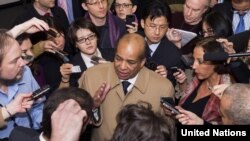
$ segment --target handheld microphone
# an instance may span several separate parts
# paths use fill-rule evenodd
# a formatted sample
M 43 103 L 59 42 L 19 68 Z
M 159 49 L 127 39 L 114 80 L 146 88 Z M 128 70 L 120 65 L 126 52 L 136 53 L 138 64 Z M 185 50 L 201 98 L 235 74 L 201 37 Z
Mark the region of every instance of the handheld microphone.
M 203 55 L 204 61 L 224 61 L 231 57 L 237 57 L 250 56 L 250 52 L 246 52 L 238 53 L 229 54 L 225 52 L 220 52 L 218 53 L 206 53 Z

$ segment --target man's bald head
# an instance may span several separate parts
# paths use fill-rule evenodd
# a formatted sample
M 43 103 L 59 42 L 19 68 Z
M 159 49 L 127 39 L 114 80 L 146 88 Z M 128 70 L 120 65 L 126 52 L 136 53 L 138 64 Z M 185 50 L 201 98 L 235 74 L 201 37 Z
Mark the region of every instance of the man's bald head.
M 117 45 L 117 49 L 116 51 L 121 47 L 122 47 L 126 46 L 127 48 L 132 47 L 134 51 L 138 51 L 140 59 L 144 59 L 146 54 L 145 42 L 144 37 L 143 37 L 140 35 L 136 33 L 129 33 L 127 34 L 126 34 L 119 40 Z
M 117 75 L 119 79 L 123 80 L 127 80 L 132 78 L 135 77 L 144 66 L 145 62 L 145 50 L 146 52 L 145 46 L 145 42 L 144 38 L 140 35 L 135 33 L 130 33 L 125 35 L 119 40 L 119 41 L 117 46 L 114 61 L 114 67 Z
M 227 88 L 226 89 L 223 94 L 222 99 L 221 97 L 220 110 L 222 115 L 222 119 L 224 124 L 237 124 L 235 125 L 244 124 L 250 124 L 250 102 L 249 104 L 250 98 L 250 86 L 249 84 L 245 84 L 235 83 L 237 84 L 233 84 Z

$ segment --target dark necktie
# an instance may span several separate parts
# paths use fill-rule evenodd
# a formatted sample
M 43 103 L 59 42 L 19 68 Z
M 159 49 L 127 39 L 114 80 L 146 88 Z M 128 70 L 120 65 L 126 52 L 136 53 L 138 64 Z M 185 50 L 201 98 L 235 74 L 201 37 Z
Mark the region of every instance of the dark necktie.
M 125 95 L 126 95 L 128 91 L 127 88 L 129 87 L 130 83 L 131 82 L 126 81 L 122 81 L 123 90 Z
M 239 14 L 239 19 L 240 19 L 236 29 L 235 32 L 235 34 L 239 33 L 244 31 L 245 29 L 244 19 L 245 13 L 241 14 Z
M 151 58 L 153 56 L 151 55 L 153 51 L 149 48 L 149 54 Z

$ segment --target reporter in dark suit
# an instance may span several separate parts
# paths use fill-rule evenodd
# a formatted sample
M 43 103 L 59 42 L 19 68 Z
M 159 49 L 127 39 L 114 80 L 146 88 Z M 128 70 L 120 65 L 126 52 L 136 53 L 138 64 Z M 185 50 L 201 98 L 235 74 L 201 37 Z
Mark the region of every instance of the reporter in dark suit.
M 73 56 L 70 62 L 72 64 L 65 64 L 60 67 L 68 68 L 69 72 L 73 66 L 80 66 L 81 72 L 80 72 L 78 73 L 72 73 L 71 71 L 70 80 L 70 86 L 74 86 L 76 87 L 78 86 L 78 82 L 77 82 L 80 77 L 82 72 L 83 72 L 87 69 L 97 64 L 99 62 L 93 62 L 90 58 L 94 56 L 98 57 L 103 58 L 103 60 L 113 61 L 114 53 L 113 49 L 109 48 L 105 49 L 101 48 L 98 48 L 98 43 L 99 35 L 97 31 L 95 26 L 90 20 L 82 18 L 79 18 L 72 22 L 69 28 L 69 37 L 71 42 L 78 52 L 75 56 Z M 65 78 L 61 78 L 64 79 L 65 81 Z
M 232 28 L 235 34 L 237 34 L 239 33 L 250 29 L 250 1 L 248 0 L 231 0 L 230 2 L 226 2 L 219 4 L 215 5 L 213 8 L 213 10 L 219 12 L 224 15 L 224 17 L 228 18 L 231 22 L 232 24 Z M 243 16 L 244 24 L 244 29 L 240 30 L 237 30 L 238 24 L 239 24 L 241 20 L 241 16 Z
M 143 14 L 142 17 L 141 21 L 141 25 L 144 31 L 145 41 L 146 39 L 147 53 L 147 61 L 148 63 L 153 62 L 157 64 L 158 65 L 156 69 L 157 70 L 152 70 L 160 74 L 164 77 L 167 77 L 172 83 L 173 85 L 177 84 L 173 76 L 173 72 L 169 69 L 172 67 L 177 67 L 182 69 L 185 67 L 184 66 L 180 58 L 181 58 L 181 53 L 179 49 L 165 37 L 168 27 L 170 20 L 171 13 L 169 7 L 165 7 L 165 6 L 162 2 L 158 1 L 153 1 L 146 9 Z M 146 62 L 146 66 L 149 67 L 147 64 Z

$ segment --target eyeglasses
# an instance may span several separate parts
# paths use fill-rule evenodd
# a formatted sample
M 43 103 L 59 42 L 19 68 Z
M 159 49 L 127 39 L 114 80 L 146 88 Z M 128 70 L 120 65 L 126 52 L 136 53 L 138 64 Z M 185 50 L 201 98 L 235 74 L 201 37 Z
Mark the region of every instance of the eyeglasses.
M 134 4 L 130 4 L 122 3 L 123 4 L 116 3 L 115 6 L 115 8 L 128 8 Z
M 146 26 L 149 27 L 150 30 L 154 30 L 154 31 L 158 29 L 161 31 L 163 31 L 167 29 L 168 27 L 167 23 L 166 25 L 156 25 L 154 24 L 148 25 L 145 23 Z
M 81 44 L 84 43 L 86 43 L 88 41 L 86 40 L 91 41 L 95 39 L 96 39 L 96 35 L 94 34 L 91 35 L 85 38 L 81 38 L 76 41 Z
M 209 28 L 208 27 L 207 31 L 204 30 L 199 32 L 200 35 L 205 36 L 206 33 L 209 37 L 210 36 L 214 35 L 214 33 L 213 29 Z
M 106 0 L 94 0 L 91 2 L 86 2 L 86 4 L 96 6 L 99 4 L 105 4 L 103 3 L 108 1 Z

